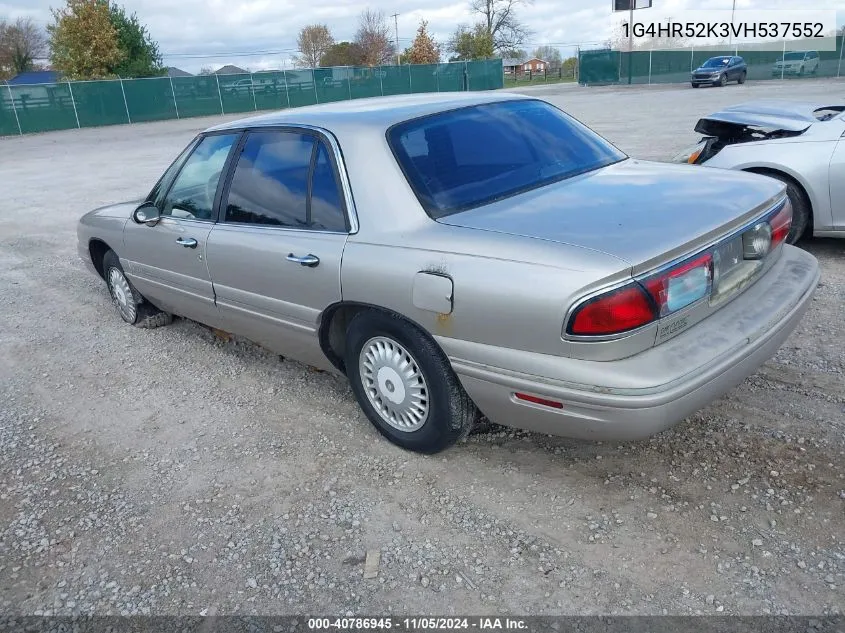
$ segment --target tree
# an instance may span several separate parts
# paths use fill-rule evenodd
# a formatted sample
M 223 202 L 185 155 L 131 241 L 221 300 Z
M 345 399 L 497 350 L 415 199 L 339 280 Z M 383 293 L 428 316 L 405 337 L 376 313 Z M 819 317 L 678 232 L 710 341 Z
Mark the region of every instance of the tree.
M 359 25 L 355 40 L 362 52 L 362 61 L 364 65 L 375 66 L 390 63 L 395 54 L 395 49 L 389 35 L 390 30 L 383 12 L 366 9 L 360 14 Z
M 157 42 L 153 41 L 145 26 L 138 19 L 135 13 L 128 15 L 123 7 L 115 4 L 111 4 L 109 10 L 110 21 L 117 34 L 118 45 L 122 53 L 121 60 L 110 68 L 110 73 L 122 77 L 149 77 L 163 75 L 164 69 Z
M 119 46 L 117 31 L 111 22 L 108 0 L 66 0 L 67 4 L 62 10 L 51 9 L 55 22 L 47 27 L 50 35 L 51 59 L 53 67 L 69 79 L 92 79 L 108 77 L 111 73 L 111 69 L 121 63 L 123 54 Z
M 335 43 L 332 35 L 327 26 L 323 24 L 314 24 L 303 27 L 300 31 L 298 38 L 298 47 L 300 54 L 295 60 L 296 65 L 305 68 L 315 68 L 319 66 L 323 57 Z
M 432 39 L 427 30 L 427 21 L 422 19 L 416 35 L 411 46 L 403 57 L 402 62 L 412 64 L 432 64 L 439 63 L 440 59 L 440 46 Z
M 471 0 L 471 11 L 479 15 L 487 34 L 492 38 L 494 51 L 500 52 L 510 49 L 517 48 L 524 43 L 530 34 L 530 30 L 516 18 L 516 11 L 519 6 L 533 3 L 533 0 Z
M 211 75 L 213 74 L 213 70 L 211 66 L 205 66 L 201 67 L 199 74 L 200 75 Z
M 47 38 L 43 30 L 37 26 L 31 18 L 19 18 L 13 23 L 0 22 L 0 73 L 15 75 L 35 69 L 35 60 L 44 55 L 47 49 Z
M 337 66 L 352 66 L 363 65 L 364 55 L 362 49 L 357 43 L 344 41 L 331 46 L 320 59 L 320 66 L 326 67 Z
M 533 56 L 535 58 L 540 59 L 548 63 L 552 69 L 561 67 L 562 61 L 562 57 L 559 49 L 545 45 L 539 47 L 534 51 Z
M 561 70 L 561 75 L 564 77 L 575 77 L 576 71 L 578 67 L 578 57 L 570 57 L 562 61 Z
M 485 24 L 478 23 L 472 30 L 460 25 L 447 44 L 447 49 L 454 54 L 449 61 L 464 61 L 486 59 L 493 58 L 495 53 L 493 39 L 487 31 Z

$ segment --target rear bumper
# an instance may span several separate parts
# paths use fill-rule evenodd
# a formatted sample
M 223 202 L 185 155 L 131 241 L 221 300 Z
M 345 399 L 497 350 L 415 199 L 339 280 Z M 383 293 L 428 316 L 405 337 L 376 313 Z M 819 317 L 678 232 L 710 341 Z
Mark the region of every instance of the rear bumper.
M 449 340 L 441 341 L 463 385 L 480 410 L 494 423 L 555 435 L 592 440 L 635 440 L 650 436 L 675 424 L 729 391 L 771 358 L 795 328 L 805 312 L 819 279 L 818 264 L 812 255 L 794 247 L 785 246 L 781 256 L 767 274 L 732 302 L 682 335 L 628 359 L 599 363 L 615 381 L 622 377 L 660 376 L 659 382 L 644 385 L 642 380 L 632 380 L 629 384 L 579 385 L 579 375 L 594 374 L 596 362 L 561 358 L 554 376 L 542 376 L 491 365 L 489 349 L 478 355 L 487 362 L 474 361 L 466 352 L 462 359 L 449 353 Z M 516 400 L 514 392 L 527 393 L 563 403 L 562 410 Z M 525 368 L 525 360 L 513 357 L 530 353 L 507 350 L 500 357 L 514 359 L 513 364 Z M 672 373 L 655 372 L 655 367 L 673 367 Z M 460 351 L 467 352 L 473 344 L 460 343 Z M 719 341 L 718 345 L 708 345 L 708 340 Z

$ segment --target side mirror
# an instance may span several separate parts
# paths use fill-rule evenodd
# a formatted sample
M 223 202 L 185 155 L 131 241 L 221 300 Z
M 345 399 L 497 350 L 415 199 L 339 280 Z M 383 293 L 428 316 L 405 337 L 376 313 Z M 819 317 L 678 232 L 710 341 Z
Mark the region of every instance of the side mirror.
M 133 213 L 133 220 L 139 224 L 145 224 L 148 226 L 155 226 L 161 218 L 160 212 L 154 204 L 147 202 L 138 207 Z

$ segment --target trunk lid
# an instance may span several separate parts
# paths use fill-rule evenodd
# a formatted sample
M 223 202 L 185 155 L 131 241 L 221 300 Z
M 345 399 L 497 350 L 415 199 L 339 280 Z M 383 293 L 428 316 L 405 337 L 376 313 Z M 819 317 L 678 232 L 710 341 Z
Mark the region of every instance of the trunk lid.
M 635 275 L 711 243 L 747 222 L 773 205 L 783 195 L 784 185 L 770 178 L 744 172 L 631 160 L 626 160 L 614 165 L 483 206 L 444 217 L 437 221 L 450 225 L 522 236 L 568 244 L 609 254 L 627 262 Z

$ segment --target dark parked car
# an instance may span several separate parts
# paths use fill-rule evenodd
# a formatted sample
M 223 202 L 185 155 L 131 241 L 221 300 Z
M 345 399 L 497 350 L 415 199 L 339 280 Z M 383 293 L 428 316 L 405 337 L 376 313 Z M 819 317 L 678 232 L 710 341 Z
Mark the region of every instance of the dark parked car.
M 739 84 L 745 83 L 747 75 L 747 65 L 742 57 L 734 56 L 719 56 L 708 59 L 698 68 L 691 73 L 691 84 L 694 89 L 702 85 L 724 86 L 730 81 L 735 81 Z

